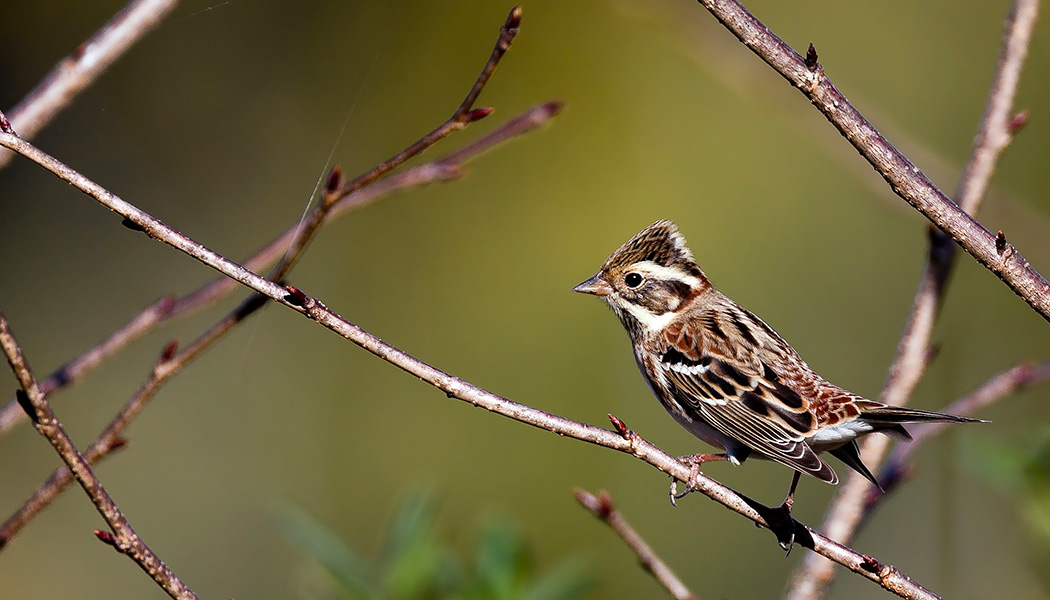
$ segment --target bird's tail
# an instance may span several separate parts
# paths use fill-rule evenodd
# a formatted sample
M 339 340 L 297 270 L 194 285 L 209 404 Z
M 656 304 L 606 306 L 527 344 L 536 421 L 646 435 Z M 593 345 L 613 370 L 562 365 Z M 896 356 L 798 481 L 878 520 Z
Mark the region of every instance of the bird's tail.
M 886 405 L 863 409 L 860 416 L 866 420 L 887 423 L 936 422 L 965 423 L 970 422 L 988 422 L 984 420 L 933 411 Z
M 862 409 L 860 417 L 874 426 L 876 430 L 909 442 L 913 438 L 902 425 L 906 423 L 938 422 L 951 423 L 966 423 L 987 422 L 989 421 L 934 411 L 886 405 L 878 405 Z

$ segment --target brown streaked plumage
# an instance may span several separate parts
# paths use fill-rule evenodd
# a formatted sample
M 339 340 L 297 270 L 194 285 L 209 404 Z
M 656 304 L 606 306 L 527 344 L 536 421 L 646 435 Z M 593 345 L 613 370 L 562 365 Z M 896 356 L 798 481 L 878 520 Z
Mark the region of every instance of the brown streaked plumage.
M 714 288 L 698 266 L 676 226 L 671 221 L 659 221 L 641 231 L 608 257 L 599 272 L 573 289 L 600 297 L 613 309 L 630 336 L 638 364 L 654 394 L 677 422 L 706 443 L 724 450 L 726 459 L 738 465 L 751 456 L 773 460 L 834 485 L 839 476 L 818 454 L 827 451 L 877 485 L 876 479 L 860 460 L 856 438 L 876 431 L 911 439 L 902 423 L 927 421 L 970 422 L 978 420 L 936 412 L 890 406 L 858 396 L 821 378 L 773 328 Z M 791 493 L 784 504 L 790 507 Z

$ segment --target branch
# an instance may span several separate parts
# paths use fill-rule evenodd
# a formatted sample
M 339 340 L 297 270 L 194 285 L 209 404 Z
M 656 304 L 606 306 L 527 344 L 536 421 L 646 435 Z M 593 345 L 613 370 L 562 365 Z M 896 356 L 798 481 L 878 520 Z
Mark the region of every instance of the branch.
M 460 149 L 438 159 L 389 176 L 365 187 L 344 195 L 329 211 L 328 221 L 368 205 L 392 193 L 437 182 L 446 182 L 461 178 L 465 173 L 464 165 L 493 148 L 534 130 L 550 121 L 562 109 L 559 102 L 548 102 L 529 109 Z M 46 396 L 76 382 L 128 345 L 171 321 L 184 317 L 214 305 L 238 288 L 237 283 L 227 277 L 219 277 L 187 295 L 177 298 L 167 296 L 160 298 L 102 341 L 59 368 L 38 383 Z M 298 227 L 292 226 L 243 262 L 244 266 L 253 271 L 264 269 L 284 254 L 294 238 Z M 25 419 L 25 414 L 12 397 L 0 410 L 0 435 L 6 432 Z
M 596 497 L 578 487 L 574 492 L 574 498 L 597 518 L 609 526 L 637 556 L 643 568 L 653 576 L 669 593 L 675 600 L 696 600 L 696 597 L 629 524 L 615 508 L 609 494 L 604 490 Z
M 91 466 L 127 445 L 123 433 L 135 417 L 140 413 L 166 382 L 180 372 L 207 349 L 217 342 L 236 326 L 264 305 L 264 301 L 256 301 L 259 295 L 253 294 L 250 298 L 200 336 L 184 349 L 176 354 L 177 344 L 173 341 L 165 347 L 147 378 L 110 423 L 82 455 Z M 73 474 L 68 467 L 60 467 L 41 485 L 28 500 L 0 526 L 0 551 L 31 520 L 43 510 L 72 482 Z
M 1004 398 L 1034 385 L 1050 380 L 1050 360 L 1037 365 L 1027 364 L 1019 365 L 995 375 L 981 386 L 966 396 L 957 400 L 945 408 L 945 412 L 966 416 L 974 415 L 980 410 Z M 864 507 L 865 520 L 877 503 L 911 475 L 910 460 L 917 450 L 923 443 L 945 431 L 946 423 L 926 423 L 913 426 L 911 443 L 898 444 L 882 470 L 879 479 L 884 491 L 880 492 L 876 490 L 868 497 Z
M 327 219 L 363 206 L 391 191 L 438 181 L 446 181 L 463 176 L 463 163 L 496 145 L 532 130 L 551 119 L 560 109 L 560 103 L 550 102 L 529 110 L 461 149 L 436 161 L 422 165 L 397 176 L 378 181 L 373 178 L 358 186 L 337 184 L 340 174 L 337 167 L 330 177 L 326 199 L 331 200 L 322 216 Z M 124 445 L 123 431 L 167 381 L 247 317 L 265 304 L 265 296 L 254 294 L 177 356 L 174 343 L 169 345 L 147 379 L 110 424 L 85 452 L 85 459 L 92 465 Z M 84 355 L 83 359 L 60 369 L 51 379 L 51 389 L 67 383 L 76 375 L 81 375 L 106 357 L 163 322 L 181 314 L 213 303 L 237 287 L 232 280 L 222 277 L 180 300 L 163 298 L 101 344 Z M 51 503 L 71 482 L 72 475 L 68 469 L 60 468 L 53 473 L 21 507 L 0 526 L 0 549 L 32 519 Z M 245 265 L 249 268 L 275 260 L 295 239 L 298 228 L 292 227 L 253 256 Z M 456 114 L 469 110 L 468 101 L 475 97 L 494 69 L 498 55 L 494 53 Z M 509 41 L 504 27 L 496 50 L 501 56 Z M 510 15 L 516 19 L 521 9 L 516 9 Z M 293 263 L 283 263 L 287 274 Z M 20 409 L 14 402 L 12 408 Z
M 413 357 L 346 320 L 297 288 L 282 286 L 238 265 L 171 228 L 25 141 L 10 133 L 0 133 L 0 144 L 19 152 L 115 212 L 151 238 L 162 241 L 267 297 L 293 309 L 368 351 L 442 391 L 447 395 L 541 429 L 631 454 L 681 481 L 689 480 L 691 468 L 626 429 L 618 433 L 568 419 L 517 403 L 482 389 Z M 912 581 L 891 565 L 881 563 L 798 524 L 796 535 L 799 543 L 906 598 L 938 598 L 934 594 Z M 764 527 L 767 523 L 752 501 L 706 476 L 698 475 L 693 481 L 693 488 Z
M 57 114 L 67 106 L 78 94 L 89 86 L 119 58 L 170 13 L 178 5 L 178 0 L 134 0 L 118 13 L 88 40 L 80 45 L 68 56 L 58 63 L 38 85 L 17 105 L 8 114 L 12 125 L 24 138 L 31 139 Z M 5 150 L 0 150 L 0 169 L 6 167 L 15 155 Z
M 456 110 L 446 121 L 411 145 L 366 173 L 345 184 L 337 181 L 338 177 L 329 179 L 329 186 L 315 210 L 300 225 L 284 256 L 271 272 L 270 280 L 281 281 L 298 260 L 327 217 L 328 213 L 340 199 L 368 185 L 402 164 L 421 153 L 452 133 L 464 128 L 471 123 L 486 117 L 493 112 L 492 108 L 474 108 L 474 104 L 498 66 L 517 34 L 521 25 L 522 8 L 518 4 L 509 12 L 492 51 L 476 80 Z
M 37 431 L 48 440 L 76 478 L 113 532 L 96 531 L 96 536 L 133 560 L 175 600 L 197 600 L 197 596 L 176 576 L 136 533 L 92 471 L 86 459 L 77 449 L 57 418 L 35 380 L 20 347 L 11 332 L 6 318 L 0 311 L 0 345 L 22 389 L 19 398 L 21 405 L 30 416 Z
M 838 90 L 824 74 L 814 51 L 809 61 L 798 54 L 735 0 L 699 0 L 718 20 L 749 48 L 804 94 L 868 161 L 889 184 L 895 193 L 914 207 L 1005 283 L 1045 319 L 1050 320 L 1050 282 L 1037 272 L 1011 244 L 996 242 L 997 236 L 986 229 L 937 188 L 923 173 L 880 134 Z
M 957 197 L 963 210 L 976 214 L 999 158 L 1023 122 L 1011 116 L 1014 97 L 1034 24 L 1038 0 L 1016 0 L 1006 21 L 999 60 L 971 154 L 958 185 Z M 914 299 L 911 311 L 879 399 L 888 404 L 905 405 L 925 372 L 932 331 L 937 318 L 949 277 L 956 263 L 957 249 L 944 232 L 931 232 L 927 263 Z M 829 536 L 849 544 L 864 517 L 870 486 L 864 478 L 851 474 L 836 494 L 822 527 Z M 807 555 L 793 577 L 791 586 L 785 597 L 789 600 L 813 600 L 824 596 L 834 577 L 834 566 Z M 871 436 L 863 442 L 862 453 L 866 464 L 877 466 L 889 449 L 889 437 Z

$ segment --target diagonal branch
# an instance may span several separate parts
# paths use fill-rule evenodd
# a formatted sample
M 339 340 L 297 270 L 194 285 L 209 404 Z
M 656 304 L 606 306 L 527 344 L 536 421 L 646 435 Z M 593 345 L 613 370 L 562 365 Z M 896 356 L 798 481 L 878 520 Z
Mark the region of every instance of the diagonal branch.
M 0 133 L 0 144 L 19 152 L 121 216 L 151 238 L 162 241 L 263 295 L 295 310 L 357 345 L 442 391 L 447 395 L 547 431 L 631 454 L 681 481 L 692 479 L 693 488 L 760 525 L 768 525 L 752 501 L 710 478 L 700 474 L 693 479 L 690 467 L 626 429 L 619 433 L 575 421 L 518 403 L 494 394 L 423 362 L 344 319 L 321 303 L 298 289 L 277 284 L 227 259 L 173 229 L 10 132 Z M 806 534 L 799 543 L 905 598 L 938 598 L 894 567 L 857 552 L 799 524 Z
M 464 165 L 493 148 L 532 131 L 549 122 L 562 109 L 559 102 L 548 102 L 529 109 L 460 149 L 435 160 L 389 176 L 343 196 L 330 210 L 328 220 L 359 209 L 393 193 L 437 182 L 446 182 L 461 178 L 465 173 Z M 214 305 L 238 288 L 237 283 L 227 277 L 220 277 L 179 298 L 168 296 L 158 299 L 105 339 L 60 367 L 38 383 L 46 396 L 79 380 L 125 347 L 164 325 Z M 275 262 L 286 250 L 295 236 L 298 227 L 292 226 L 243 262 L 246 268 L 257 271 Z M 25 414 L 12 397 L 0 410 L 0 435 L 25 420 Z
M 573 494 L 578 503 L 611 528 L 637 556 L 641 565 L 676 600 L 697 600 L 697 598 L 630 525 L 616 509 L 609 494 L 602 490 L 597 497 L 577 487 Z
M 178 0 L 134 0 L 119 12 L 88 40 L 80 45 L 68 56 L 58 63 L 32 91 L 8 113 L 12 125 L 25 139 L 32 139 L 53 117 L 64 109 L 78 94 L 89 86 L 119 58 L 169 14 L 178 5 Z M 0 149 L 0 169 L 6 167 L 16 154 Z
M 1005 283 L 1045 319 L 1050 320 L 1050 282 L 1037 272 L 1013 246 L 1004 242 L 996 243 L 996 235 L 988 231 L 934 185 L 920 170 L 877 131 L 841 93 L 824 74 L 814 51 L 806 60 L 735 0 L 698 0 L 746 46 L 803 93 L 861 154 L 890 185 L 894 192 L 915 208 Z
M 188 346 L 176 353 L 177 346 L 174 341 L 167 345 L 146 379 L 110 423 L 82 455 L 89 465 L 93 465 L 125 445 L 124 432 L 133 420 L 164 385 L 204 352 L 264 305 L 266 301 L 257 301 L 258 295 L 253 293 L 245 302 L 201 335 Z M 73 472 L 67 467 L 60 467 L 27 499 L 19 509 L 0 525 L 0 551 L 31 520 L 47 507 L 74 480 Z
M 958 185 L 957 197 L 963 210 L 976 214 L 999 158 L 1023 122 L 1012 117 L 1013 102 L 1037 13 L 1038 0 L 1017 0 L 1006 21 L 999 60 L 971 154 Z M 925 372 L 932 333 L 947 284 L 958 254 L 956 247 L 944 232 L 931 232 L 928 259 L 880 399 L 883 403 L 905 405 Z M 822 527 L 829 536 L 849 544 L 864 516 L 864 508 L 870 488 L 867 480 L 851 475 L 837 493 Z M 807 555 L 794 576 L 786 598 L 793 600 L 810 600 L 824 596 L 834 577 L 834 566 Z M 873 436 L 864 442 L 862 450 L 866 463 L 875 467 L 889 449 L 889 438 Z
M 411 145 L 367 172 L 344 184 L 329 179 L 329 187 L 318 205 L 300 226 L 281 261 L 272 269 L 269 279 L 281 281 L 298 260 L 325 220 L 329 212 L 340 199 L 370 184 L 397 167 L 423 152 L 447 136 L 492 113 L 492 108 L 474 108 L 474 104 L 496 69 L 518 33 L 521 24 L 522 8 L 519 4 L 510 11 L 500 31 L 495 46 L 475 82 L 453 114 L 446 121 Z
M 86 459 L 77 449 L 57 418 L 39 387 L 21 350 L 11 331 L 4 315 L 0 311 L 0 345 L 22 389 L 19 395 L 20 404 L 30 416 L 36 430 L 48 440 L 73 474 L 114 533 L 96 531 L 96 536 L 133 560 L 175 600 L 197 600 L 197 596 L 174 574 L 137 534 L 94 474 Z
M 1037 365 L 1023 364 L 997 374 L 969 394 L 957 400 L 945 408 L 946 413 L 968 416 L 1004 398 L 1034 385 L 1050 380 L 1050 360 Z M 927 423 L 915 426 L 912 432 L 913 438 L 910 443 L 897 444 L 879 476 L 884 492 L 876 490 L 868 497 L 864 507 L 864 519 L 868 516 L 877 504 L 885 495 L 890 493 L 911 474 L 910 461 L 919 447 L 925 442 L 946 430 L 944 423 Z

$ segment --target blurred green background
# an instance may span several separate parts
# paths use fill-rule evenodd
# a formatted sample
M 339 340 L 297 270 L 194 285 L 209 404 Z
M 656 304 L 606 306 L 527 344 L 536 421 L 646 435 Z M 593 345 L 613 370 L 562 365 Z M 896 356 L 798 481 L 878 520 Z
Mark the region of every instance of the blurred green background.
M 373 333 L 434 365 L 515 400 L 601 426 L 610 412 L 673 454 L 705 450 L 661 410 L 636 371 L 622 327 L 596 300 L 570 293 L 620 243 L 657 218 L 675 219 L 715 285 L 778 329 L 821 374 L 861 394 L 878 394 L 924 261 L 926 222 L 894 195 L 804 99 L 689 0 L 534 1 L 525 4 L 522 33 L 480 101 L 497 111 L 426 156 L 453 149 L 535 103 L 561 98 L 567 107 L 552 125 L 472 162 L 467 179 L 396 196 L 334 222 L 324 230 L 290 281 Z M 608 489 L 626 516 L 701 598 L 765 598 L 777 595 L 804 552 L 784 558 L 770 535 L 699 496 L 668 506 L 665 476 L 627 456 L 544 433 L 451 399 L 287 310 L 269 306 L 166 387 L 128 432 L 131 446 L 99 467 L 98 474 L 144 538 L 202 598 L 325 598 L 337 592 L 309 552 L 282 531 L 286 511 L 307 515 L 365 558 L 378 556 L 397 506 L 419 489 L 432 497 L 434 533 L 463 558 L 472 555 L 489 521 L 516 528 L 542 573 L 571 561 L 597 582 L 586 598 L 664 597 L 620 542 L 572 500 L 571 488 Z M 36 138 L 36 144 L 172 226 L 234 259 L 242 258 L 300 217 L 329 154 L 350 173 L 361 172 L 403 147 L 449 115 L 473 81 L 511 4 L 486 1 L 236 2 L 186 2 Z M 827 73 L 869 118 L 945 190 L 953 190 L 983 107 L 1009 2 L 753 2 L 747 7 L 797 49 L 814 42 Z M 1046 438 L 1050 389 L 1044 385 L 1008 399 L 982 414 L 994 424 L 956 429 L 919 452 L 916 478 L 885 503 L 854 547 L 891 563 L 939 593 L 958 598 L 1046 598 L 1032 509 L 1026 451 Z M 210 269 L 124 228 L 112 214 L 23 159 L 0 173 L 0 303 L 40 375 L 78 354 L 163 293 L 185 293 L 214 276 Z M 941 350 L 913 404 L 938 409 L 1018 361 L 1047 358 L 1050 327 L 998 281 L 963 255 L 935 336 Z M 79 490 L 70 490 L 0 553 L 0 583 L 5 598 L 142 598 L 162 595 L 149 578 L 90 534 L 103 523 Z M 981 216 L 989 230 L 1001 229 L 1037 268 L 1050 272 L 1050 202 L 1046 198 L 1050 29 L 1038 26 L 1016 106 L 1032 110 L 1031 122 L 1005 155 Z M 6 32 L 0 39 L 0 106 L 8 110 L 59 60 L 123 5 L 119 2 L 24 2 L 5 7 Z M 223 304 L 141 340 L 73 388 L 54 395 L 54 407 L 77 442 L 85 446 L 135 389 L 168 339 L 190 340 L 244 296 L 240 291 Z M 0 513 L 12 511 L 59 461 L 45 442 L 24 425 L 0 439 Z M 713 464 L 706 472 L 757 499 L 778 502 L 790 478 L 783 467 L 750 461 L 744 468 Z M 797 498 L 796 516 L 817 526 L 833 488 L 805 480 Z M 882 598 L 885 591 L 844 573 L 833 593 L 837 598 Z M 989 463 L 981 447 L 1020 458 Z

